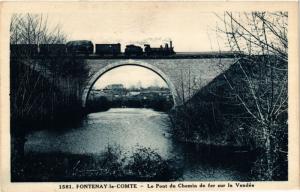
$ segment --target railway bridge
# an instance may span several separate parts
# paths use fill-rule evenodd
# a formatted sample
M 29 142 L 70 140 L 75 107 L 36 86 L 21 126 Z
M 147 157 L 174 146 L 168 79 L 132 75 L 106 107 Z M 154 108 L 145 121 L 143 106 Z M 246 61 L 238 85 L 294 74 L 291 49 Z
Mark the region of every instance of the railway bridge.
M 229 68 L 237 59 L 237 57 L 231 57 L 219 55 L 216 57 L 212 55 L 203 57 L 199 55 L 195 57 L 188 56 L 179 56 L 172 58 L 108 58 L 88 56 L 81 57 L 77 57 L 74 59 L 81 59 L 84 63 L 87 73 L 86 77 L 80 80 L 80 86 L 76 85 L 72 85 L 74 76 L 71 74 L 68 76 L 60 77 L 55 80 L 56 83 L 61 92 L 65 94 L 70 94 L 70 88 L 76 89 L 76 98 L 81 101 L 81 106 L 85 108 L 90 91 L 97 80 L 101 80 L 101 76 L 112 69 L 123 66 L 138 66 L 146 68 L 158 74 L 167 84 L 172 94 L 175 106 L 181 105 L 185 101 L 192 97 L 193 95 L 217 76 L 222 73 L 224 69 Z M 31 58 L 30 64 L 35 63 L 33 68 L 38 72 L 46 71 L 42 65 L 46 58 Z M 45 78 L 49 78 L 53 77 L 51 69 L 47 68 L 47 73 L 43 72 Z M 124 74 L 125 77 L 128 74 Z

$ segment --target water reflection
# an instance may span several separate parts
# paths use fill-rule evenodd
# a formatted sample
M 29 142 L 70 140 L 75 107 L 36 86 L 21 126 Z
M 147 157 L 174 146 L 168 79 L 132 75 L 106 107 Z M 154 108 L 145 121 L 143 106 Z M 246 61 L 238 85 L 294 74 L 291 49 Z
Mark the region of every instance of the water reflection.
M 25 150 L 26 153 L 35 152 L 42 153 L 59 152 L 75 154 L 102 154 L 107 148 L 107 146 L 119 146 L 129 157 L 138 147 L 148 147 L 158 152 L 164 159 L 172 159 L 182 174 L 179 180 L 246 180 L 248 173 L 248 166 L 239 166 L 234 162 L 241 161 L 247 157 L 225 149 L 214 149 L 198 146 L 179 143 L 175 142 L 171 137 L 168 117 L 166 113 L 155 111 L 151 109 L 125 108 L 116 108 L 103 112 L 93 113 L 89 114 L 79 127 L 62 132 L 45 130 L 34 132 L 28 135 Z

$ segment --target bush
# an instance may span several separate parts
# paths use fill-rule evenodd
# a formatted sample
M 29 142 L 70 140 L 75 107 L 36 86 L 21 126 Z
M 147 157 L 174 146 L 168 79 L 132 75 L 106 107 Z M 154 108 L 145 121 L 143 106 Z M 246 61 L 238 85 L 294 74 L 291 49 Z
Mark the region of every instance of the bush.
M 149 148 L 140 147 L 130 156 L 125 156 L 125 153 L 117 146 L 107 146 L 106 150 L 100 155 L 80 155 L 64 153 L 30 153 L 25 155 L 23 159 L 19 161 L 20 165 L 16 163 L 12 164 L 12 181 L 35 181 L 39 182 L 44 181 L 48 182 L 51 181 L 165 181 L 174 180 L 179 177 L 176 173 L 169 160 L 164 159 L 155 151 Z
M 139 180 L 168 180 L 172 179 L 173 176 L 174 178 L 174 170 L 171 170 L 171 168 L 168 160 L 164 160 L 158 153 L 150 148 L 141 147 L 137 149 L 136 150 L 130 158 L 130 160 L 126 168 L 128 170 L 129 174 Z

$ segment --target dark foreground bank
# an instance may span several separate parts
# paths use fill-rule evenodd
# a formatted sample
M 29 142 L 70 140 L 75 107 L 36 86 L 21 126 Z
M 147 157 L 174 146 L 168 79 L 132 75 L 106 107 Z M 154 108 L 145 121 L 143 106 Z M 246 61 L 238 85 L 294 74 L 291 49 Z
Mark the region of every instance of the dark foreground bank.
M 130 156 L 126 156 L 124 152 L 117 147 L 108 146 L 103 154 L 83 154 L 85 155 L 55 152 L 49 153 L 27 153 L 19 163 L 19 166 L 14 166 L 12 172 L 12 182 L 45 182 L 68 181 L 176 181 L 180 180 L 189 181 L 211 181 L 216 180 L 223 181 L 228 180 L 253 181 L 255 177 L 250 171 L 256 156 L 254 153 L 242 148 L 230 148 L 214 146 L 206 146 L 190 144 L 178 146 L 182 152 L 181 156 L 174 157 L 171 159 L 166 159 L 160 156 L 156 151 L 149 148 L 141 147 L 137 148 Z M 191 174 L 195 176 L 190 178 Z
M 123 156 L 123 152 L 119 148 L 108 146 L 106 151 L 104 153 L 97 155 L 93 154 L 87 155 L 60 153 L 29 153 L 25 155 L 23 160 L 19 163 L 22 168 L 17 170 L 12 170 L 12 181 L 17 182 L 22 182 L 26 181 L 35 182 L 72 181 L 170 181 L 175 180 L 181 175 L 175 167 L 176 162 L 162 158 L 158 153 L 151 149 L 142 147 L 136 149 L 132 155 L 128 157 Z

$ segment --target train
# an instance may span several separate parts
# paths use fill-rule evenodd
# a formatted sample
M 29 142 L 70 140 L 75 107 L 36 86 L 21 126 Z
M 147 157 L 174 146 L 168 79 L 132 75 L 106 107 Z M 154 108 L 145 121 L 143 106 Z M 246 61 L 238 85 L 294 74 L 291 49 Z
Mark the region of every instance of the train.
M 163 46 L 157 47 L 151 47 L 150 44 L 145 44 L 144 49 L 140 46 L 132 44 L 126 46 L 124 53 L 121 52 L 121 43 L 111 44 L 95 44 L 95 47 L 92 41 L 86 40 L 78 40 L 76 41 L 70 41 L 65 44 L 38 44 L 40 45 L 34 44 L 11 44 L 10 46 L 11 56 L 37 56 L 41 55 L 42 56 L 53 55 L 57 56 L 72 55 L 91 55 L 93 54 L 101 56 L 124 56 L 128 57 L 135 56 L 167 56 L 176 54 L 171 40 L 169 45 L 167 42 L 163 48 Z
M 29 56 L 33 56 L 38 55 L 38 45 L 36 44 L 11 44 L 10 46 L 11 56 L 22 56 L 24 55 Z
M 143 49 L 139 46 L 137 46 L 132 44 L 130 45 L 126 45 L 126 47 L 124 53 L 126 56 L 139 56 L 143 55 Z
M 157 48 L 153 48 L 149 45 L 151 44 L 145 44 L 144 46 L 144 48 L 145 46 L 144 51 L 147 56 L 154 56 L 152 55 L 159 56 L 166 56 L 175 54 L 172 44 L 172 41 L 170 41 L 170 45 L 167 44 L 167 42 L 163 48 L 162 44 L 161 46 Z
M 95 44 L 95 49 L 96 47 L 95 54 L 104 56 L 105 55 L 111 55 L 116 56 L 121 54 L 121 44 L 119 43 L 115 44 Z
M 86 55 L 93 54 L 94 48 L 94 46 L 92 42 L 87 40 L 81 40 L 79 41 L 70 41 L 66 43 L 66 49 L 67 53 L 72 54 L 84 54 Z

